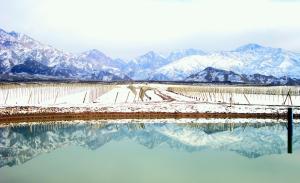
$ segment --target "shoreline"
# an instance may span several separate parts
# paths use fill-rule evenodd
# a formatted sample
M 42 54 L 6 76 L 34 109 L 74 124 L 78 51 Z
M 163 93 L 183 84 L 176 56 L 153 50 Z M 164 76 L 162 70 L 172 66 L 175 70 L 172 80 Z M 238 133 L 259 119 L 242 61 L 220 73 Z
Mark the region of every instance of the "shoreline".
M 56 121 L 63 120 L 61 121 L 82 120 L 94 120 L 101 119 L 105 120 L 114 119 L 118 120 L 119 119 L 168 119 L 168 118 L 172 119 L 195 118 L 219 118 L 226 119 L 235 118 L 268 119 L 287 119 L 287 113 L 215 113 L 217 112 L 211 113 L 198 113 L 192 112 L 194 113 L 188 112 L 185 113 L 181 112 L 88 112 L 64 112 L 56 113 L 50 112 L 34 113 L 20 114 L 0 115 L 0 124 L 13 123 L 26 122 L 45 121 L 43 122 L 52 121 Z M 294 114 L 294 119 L 300 119 L 300 114 Z

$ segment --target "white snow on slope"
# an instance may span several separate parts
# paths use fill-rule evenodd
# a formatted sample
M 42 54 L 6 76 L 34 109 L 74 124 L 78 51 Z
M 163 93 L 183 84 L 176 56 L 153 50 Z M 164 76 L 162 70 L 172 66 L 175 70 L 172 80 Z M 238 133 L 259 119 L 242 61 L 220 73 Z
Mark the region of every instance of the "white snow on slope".
M 155 77 L 155 75 L 164 75 L 172 80 L 181 80 L 191 75 L 201 71 L 207 67 L 215 67 L 213 68 L 228 70 L 233 71 L 239 74 L 255 74 L 257 73 L 265 75 L 272 75 L 276 77 L 289 76 L 289 77 L 300 78 L 300 54 L 295 53 L 275 48 L 264 47 L 254 44 L 250 44 L 239 48 L 233 51 L 221 52 L 216 52 L 205 55 L 198 55 L 185 57 L 169 64 L 159 69 L 154 73 L 152 77 Z
M 235 70 L 239 68 L 236 66 L 242 66 L 243 62 L 230 58 L 226 58 L 222 56 L 216 55 L 212 55 L 210 56 L 192 56 L 181 59 L 163 67 L 157 71 L 157 73 L 159 72 L 165 75 L 169 78 L 173 80 L 182 80 L 189 76 L 190 75 L 199 71 L 201 71 L 207 67 L 212 67 L 221 68 L 227 70 Z

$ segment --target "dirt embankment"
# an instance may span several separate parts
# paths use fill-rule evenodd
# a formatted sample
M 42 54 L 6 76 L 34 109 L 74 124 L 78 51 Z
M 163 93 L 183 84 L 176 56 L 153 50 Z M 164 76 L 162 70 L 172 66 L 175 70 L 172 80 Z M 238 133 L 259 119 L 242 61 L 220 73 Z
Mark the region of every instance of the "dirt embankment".
M 80 120 L 103 119 L 150 119 L 183 118 L 255 118 L 278 119 L 287 119 L 287 113 L 199 113 L 193 112 L 189 113 L 179 112 L 115 112 L 79 111 L 75 108 L 68 111 L 63 110 L 58 108 L 53 107 L 51 108 L 45 108 L 41 110 L 29 108 L 28 111 L 32 110 L 32 112 L 16 113 L 4 113 L 0 114 L 0 123 L 29 122 L 40 121 L 44 122 L 49 121 L 64 120 L 68 121 L 73 120 Z M 294 118 L 300 119 L 300 114 L 294 114 Z M 25 106 L 21 110 L 26 111 Z

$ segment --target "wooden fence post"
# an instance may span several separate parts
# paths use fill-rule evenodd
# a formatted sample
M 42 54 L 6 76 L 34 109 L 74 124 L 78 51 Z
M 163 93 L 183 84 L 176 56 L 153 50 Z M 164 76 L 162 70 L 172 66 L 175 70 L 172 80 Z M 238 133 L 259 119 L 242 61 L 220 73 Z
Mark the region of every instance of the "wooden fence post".
M 114 104 L 116 104 L 117 99 L 118 95 L 118 91 L 115 98 Z
M 288 117 L 288 123 L 287 127 L 288 133 L 287 138 L 288 144 L 287 142 L 288 146 L 288 153 L 292 153 L 292 148 L 293 132 L 293 112 L 291 107 L 289 107 L 288 110 L 287 119 Z

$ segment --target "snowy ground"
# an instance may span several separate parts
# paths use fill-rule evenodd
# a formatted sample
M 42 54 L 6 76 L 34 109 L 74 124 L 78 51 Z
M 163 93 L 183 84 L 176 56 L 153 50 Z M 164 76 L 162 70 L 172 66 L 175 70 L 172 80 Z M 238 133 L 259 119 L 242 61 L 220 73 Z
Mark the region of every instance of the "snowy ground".
M 244 95 L 240 94 L 233 95 L 233 101 L 239 101 L 230 105 L 228 97 L 225 93 L 221 96 L 216 96 L 211 100 L 198 98 L 189 96 L 185 96 L 167 91 L 168 85 L 152 84 L 147 85 L 143 84 L 136 84 L 134 85 L 137 95 L 126 85 L 117 85 L 107 90 L 101 89 L 101 92 L 98 92 L 99 86 L 84 88 L 77 88 L 68 92 L 57 90 L 47 93 L 51 89 L 31 89 L 35 92 L 27 91 L 25 95 L 20 93 L 19 89 L 9 89 L 9 92 L 2 89 L 2 99 L 0 95 L 0 113 L 25 113 L 29 111 L 25 110 L 23 111 L 19 108 L 15 111 L 10 107 L 32 106 L 34 111 L 38 106 L 41 110 L 46 109 L 51 107 L 59 109 L 57 112 L 81 112 L 85 111 L 98 112 L 175 112 L 208 113 L 212 112 L 217 113 L 276 113 L 285 113 L 287 106 L 283 105 L 279 105 L 285 100 L 284 96 L 271 96 L 260 95 L 254 96 L 248 95 L 247 97 L 249 101 L 253 102 L 252 104 L 248 104 Z M 300 96 L 293 96 L 294 113 L 300 113 Z M 145 97 L 143 102 L 138 95 L 141 87 L 146 86 L 152 89 L 145 92 L 149 98 Z M 46 96 L 44 100 L 42 96 Z

